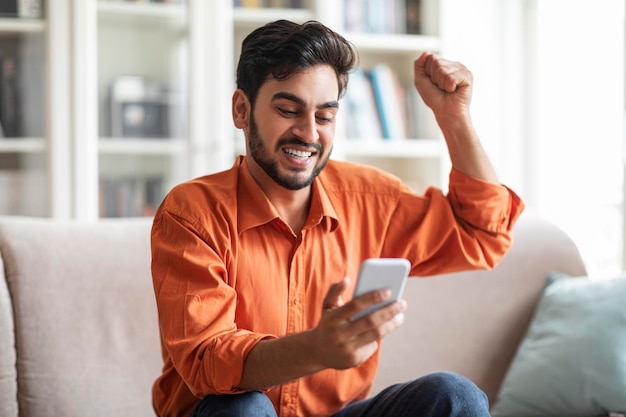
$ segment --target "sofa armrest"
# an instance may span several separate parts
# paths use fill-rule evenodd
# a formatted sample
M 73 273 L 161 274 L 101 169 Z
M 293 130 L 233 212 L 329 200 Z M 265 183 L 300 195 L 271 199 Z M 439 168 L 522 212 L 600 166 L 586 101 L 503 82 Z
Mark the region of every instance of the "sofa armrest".
M 18 417 L 17 390 L 16 349 L 15 343 L 13 309 L 6 280 L 4 264 L 2 254 L 2 243 L 0 240 L 0 353 L 0 416 L 5 417 Z

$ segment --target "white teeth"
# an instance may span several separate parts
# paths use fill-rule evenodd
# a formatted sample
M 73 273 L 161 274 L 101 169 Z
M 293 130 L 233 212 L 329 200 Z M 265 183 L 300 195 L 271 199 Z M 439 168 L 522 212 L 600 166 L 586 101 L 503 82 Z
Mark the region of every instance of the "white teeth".
M 296 149 L 285 149 L 284 151 L 289 154 L 293 156 L 295 156 L 299 158 L 307 158 L 311 156 L 313 152 L 294 150 Z

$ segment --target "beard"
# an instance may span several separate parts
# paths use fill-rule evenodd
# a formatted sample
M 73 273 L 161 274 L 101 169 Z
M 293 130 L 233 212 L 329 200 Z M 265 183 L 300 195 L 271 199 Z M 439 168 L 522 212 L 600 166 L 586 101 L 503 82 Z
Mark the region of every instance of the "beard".
M 298 172 L 284 174 L 280 174 L 277 160 L 270 155 L 265 148 L 265 142 L 259 134 L 257 125 L 253 116 L 251 116 L 250 123 L 250 128 L 248 138 L 248 144 L 251 156 L 273 181 L 284 188 L 295 191 L 310 186 L 329 161 L 330 156 L 332 149 L 325 155 L 323 147 L 317 143 L 307 143 L 295 137 L 283 138 L 278 141 L 275 150 L 280 152 L 280 148 L 286 145 L 295 145 L 314 149 L 321 158 L 309 176 L 305 176 Z

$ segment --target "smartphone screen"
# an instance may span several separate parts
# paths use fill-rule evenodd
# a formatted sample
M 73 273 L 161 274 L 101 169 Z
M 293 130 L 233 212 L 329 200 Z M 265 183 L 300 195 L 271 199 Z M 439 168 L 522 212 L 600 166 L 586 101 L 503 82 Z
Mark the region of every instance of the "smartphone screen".
M 406 283 L 410 269 L 410 263 L 407 259 L 401 258 L 368 258 L 361 265 L 354 293 L 353 298 L 358 296 L 375 290 L 386 289 L 391 290 L 392 294 L 388 300 L 375 304 L 354 315 L 351 319 L 356 320 L 366 315 L 399 299 L 400 298 Z

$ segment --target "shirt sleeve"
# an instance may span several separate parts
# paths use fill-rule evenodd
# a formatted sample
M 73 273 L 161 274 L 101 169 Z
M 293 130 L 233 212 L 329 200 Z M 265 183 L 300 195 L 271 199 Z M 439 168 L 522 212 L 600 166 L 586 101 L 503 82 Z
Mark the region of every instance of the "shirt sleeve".
M 454 169 L 450 173 L 449 191 L 445 196 L 439 188 L 429 188 L 425 194 L 426 205 L 419 197 L 407 192 L 401 193 L 389 230 L 387 253 L 405 257 L 412 261 L 411 275 L 426 276 L 475 269 L 490 269 L 496 266 L 512 245 L 514 225 L 524 209 L 524 203 L 514 192 L 504 185 L 492 183 L 468 176 Z
M 158 312 L 161 335 L 166 361 L 170 359 L 177 372 L 195 396 L 202 397 L 208 394 L 235 393 L 240 382 L 245 358 L 258 341 L 274 335 L 255 333 L 237 328 L 235 322 L 236 292 L 228 283 L 228 274 L 224 259 L 225 255 L 212 246 L 204 228 L 179 214 L 160 210 L 155 218 L 151 235 L 152 263 L 152 274 Z
M 503 185 L 491 183 L 477 178 L 471 177 L 453 169 L 450 174 L 448 199 L 456 216 L 464 222 L 472 227 L 496 234 L 502 233 L 507 234 L 511 232 L 513 227 L 524 208 L 523 202 L 515 192 Z

